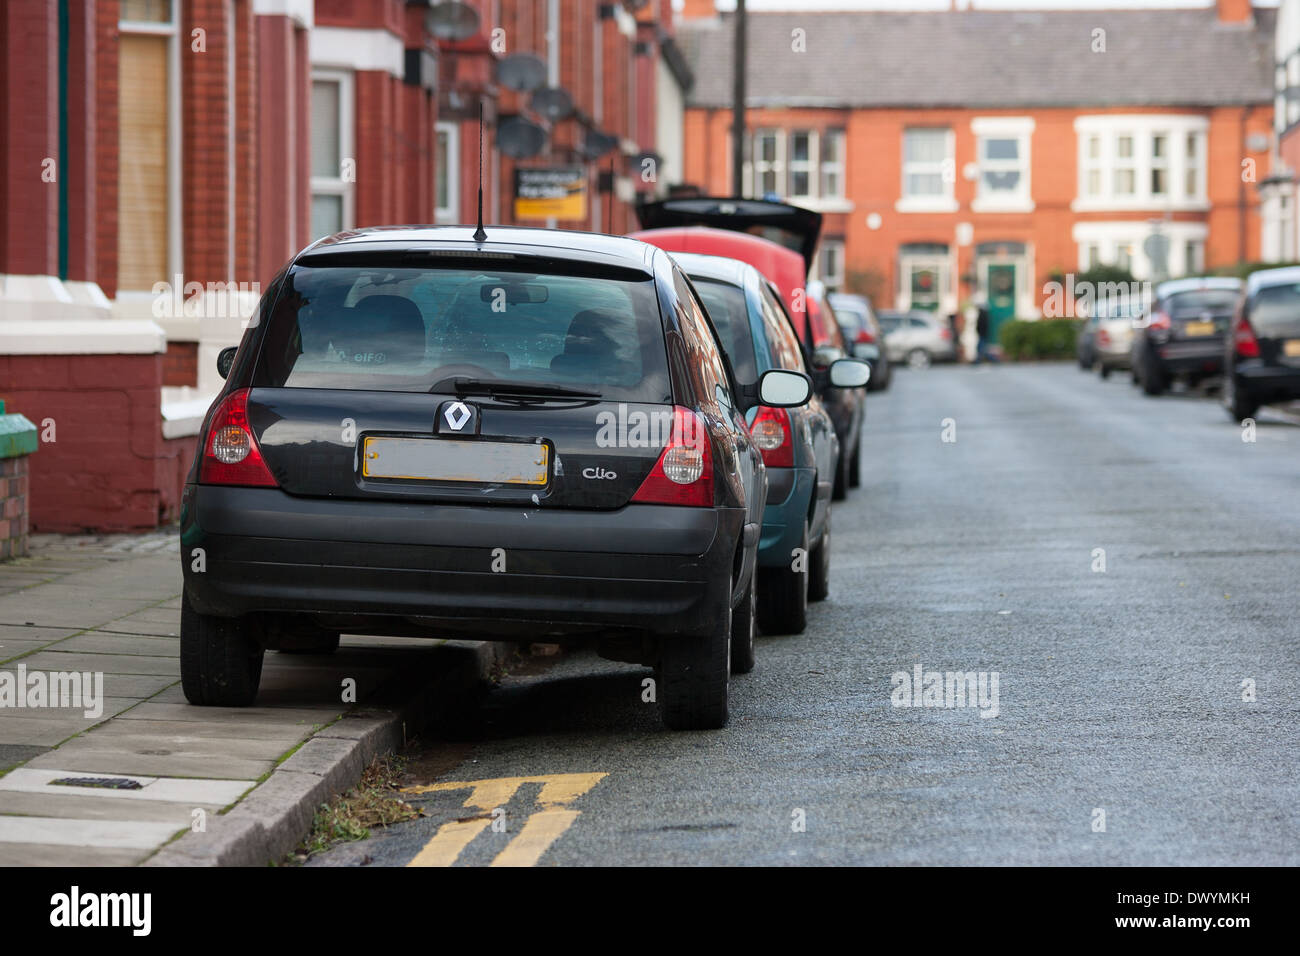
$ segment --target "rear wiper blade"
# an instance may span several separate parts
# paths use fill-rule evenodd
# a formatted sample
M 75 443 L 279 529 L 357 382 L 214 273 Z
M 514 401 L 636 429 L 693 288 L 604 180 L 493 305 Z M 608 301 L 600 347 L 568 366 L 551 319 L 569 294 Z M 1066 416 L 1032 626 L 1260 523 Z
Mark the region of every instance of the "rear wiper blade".
M 499 380 L 485 380 L 456 376 L 436 382 L 428 391 L 433 392 L 449 389 L 458 395 L 486 395 L 491 397 L 546 398 L 598 399 L 602 397 L 601 393 L 542 383 Z

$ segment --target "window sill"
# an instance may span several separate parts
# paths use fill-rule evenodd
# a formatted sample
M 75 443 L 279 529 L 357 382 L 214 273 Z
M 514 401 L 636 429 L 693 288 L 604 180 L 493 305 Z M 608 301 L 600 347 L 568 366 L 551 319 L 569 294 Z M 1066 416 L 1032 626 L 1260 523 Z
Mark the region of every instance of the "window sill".
M 959 203 L 953 197 L 903 197 L 895 203 L 895 210 L 900 213 L 953 213 L 959 211 Z
M 800 197 L 790 197 L 785 201 L 819 213 L 850 213 L 854 211 L 855 205 L 852 201 L 842 197 L 828 198 Z
M 977 213 L 1030 213 L 1034 211 L 1036 206 L 1032 199 L 1022 198 L 993 198 L 989 197 L 981 198 L 977 197 L 971 201 L 970 206 L 971 211 Z
M 1207 212 L 1211 209 L 1209 202 L 1201 199 L 1191 200 L 1182 200 L 1171 202 L 1167 199 L 1149 198 L 1093 197 L 1089 198 L 1077 198 L 1071 202 L 1071 210 L 1077 212 L 1149 212 L 1162 213 L 1166 211 L 1183 212 Z

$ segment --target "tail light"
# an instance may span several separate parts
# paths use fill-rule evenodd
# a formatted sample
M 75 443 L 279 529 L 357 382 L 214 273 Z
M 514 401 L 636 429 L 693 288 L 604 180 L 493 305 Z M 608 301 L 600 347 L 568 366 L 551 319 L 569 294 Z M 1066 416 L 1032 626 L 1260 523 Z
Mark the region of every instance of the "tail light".
M 201 451 L 199 482 L 203 484 L 266 487 L 277 487 L 277 483 L 263 458 L 248 421 L 246 408 L 248 389 L 239 389 L 226 396 L 213 415 Z
M 1103 346 L 1109 346 L 1110 342 L 1110 335 L 1104 328 L 1097 331 L 1096 337 L 1098 345 Z
M 1237 322 L 1234 328 L 1234 347 L 1237 355 L 1244 358 L 1257 358 L 1260 354 L 1258 341 L 1247 318 L 1243 315 Z
M 769 467 L 793 467 L 793 441 L 789 416 L 785 409 L 762 406 L 758 411 L 750 430 L 754 443 L 761 453 L 765 465 Z
M 951 337 L 951 329 L 941 326 L 937 329 L 938 337 L 942 340 L 949 340 Z
M 871 331 L 868 329 L 864 328 L 858 331 L 855 342 L 859 344 L 874 344 L 875 338 Z
M 673 425 L 671 435 L 654 467 L 631 499 L 633 503 L 712 507 L 714 502 L 712 449 L 704 423 L 694 411 L 675 405 Z
M 1171 320 L 1168 314 L 1161 312 L 1153 312 L 1148 323 L 1149 328 L 1155 330 L 1169 330 L 1171 327 Z

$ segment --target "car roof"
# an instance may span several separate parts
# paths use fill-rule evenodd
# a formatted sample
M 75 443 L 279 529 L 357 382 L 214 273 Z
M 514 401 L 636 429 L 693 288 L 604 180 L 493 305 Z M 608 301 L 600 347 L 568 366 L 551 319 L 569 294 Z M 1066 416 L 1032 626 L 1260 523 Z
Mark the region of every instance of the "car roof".
M 1194 277 L 1165 281 L 1156 286 L 1155 293 L 1157 298 L 1162 299 L 1170 295 L 1203 289 L 1230 290 L 1241 290 L 1243 281 L 1235 277 L 1213 276 L 1204 277 Z
M 688 226 L 644 230 L 628 234 L 629 238 L 641 240 L 659 247 L 670 253 L 687 252 L 699 253 L 738 259 L 756 268 L 787 297 L 804 284 L 805 274 L 804 261 L 800 254 L 773 241 L 746 233 L 700 226 Z
M 1300 266 L 1289 266 L 1277 268 L 1260 270 L 1251 273 L 1247 280 L 1247 291 L 1253 294 L 1257 289 L 1267 286 L 1296 283 L 1300 283 Z
M 474 240 L 474 228 L 470 226 L 393 225 L 347 230 L 318 240 L 302 251 L 297 258 L 315 258 L 359 252 L 398 252 L 411 249 L 491 255 L 495 253 L 517 256 L 545 256 L 615 265 L 651 273 L 654 247 L 634 239 L 598 233 L 515 226 L 484 226 L 488 238 L 481 243 Z
M 671 256 L 691 278 L 701 277 L 724 282 L 741 287 L 746 286 L 751 278 L 759 278 L 757 270 L 747 263 L 730 257 L 688 252 L 672 252 Z

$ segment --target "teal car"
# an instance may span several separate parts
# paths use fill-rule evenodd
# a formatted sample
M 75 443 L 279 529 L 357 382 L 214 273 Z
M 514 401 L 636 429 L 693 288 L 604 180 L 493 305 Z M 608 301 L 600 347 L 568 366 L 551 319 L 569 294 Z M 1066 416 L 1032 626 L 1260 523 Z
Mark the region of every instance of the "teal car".
M 831 497 L 841 449 L 832 420 L 817 394 L 804 406 L 788 408 L 755 407 L 746 414 L 751 435 L 763 458 L 769 483 L 758 554 L 758 626 L 768 634 L 799 634 L 805 629 L 808 602 L 824 599 L 829 593 Z M 869 376 L 869 366 L 857 359 L 839 359 L 824 371 L 810 374 L 803 348 L 776 289 L 756 268 L 736 259 L 689 253 L 671 253 L 692 282 L 714 325 L 742 391 L 756 388 L 760 376 L 771 368 L 798 371 L 814 379 L 824 374 L 833 388 L 862 387 Z

